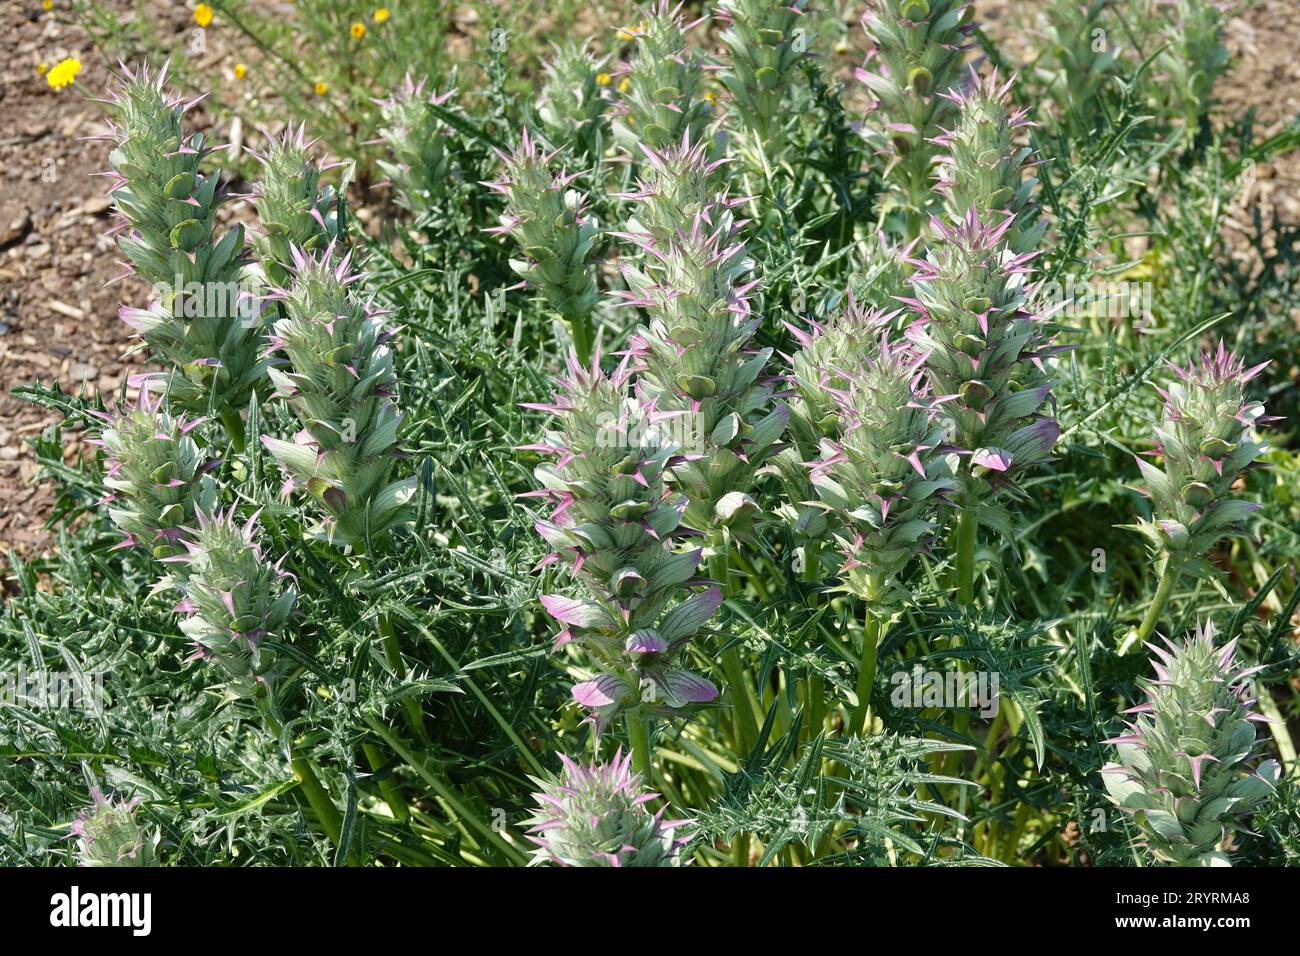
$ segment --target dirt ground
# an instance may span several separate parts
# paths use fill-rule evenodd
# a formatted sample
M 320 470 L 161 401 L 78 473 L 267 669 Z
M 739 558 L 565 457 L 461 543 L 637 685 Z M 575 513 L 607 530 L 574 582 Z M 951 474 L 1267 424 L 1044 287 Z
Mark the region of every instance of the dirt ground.
M 30 382 L 57 383 L 66 391 L 116 396 L 126 375 L 139 367 L 139 356 L 124 356 L 132 344 L 128 329 L 116 317 L 120 303 L 141 304 L 146 290 L 134 280 L 105 286 L 122 271 L 120 257 L 106 233 L 110 224 L 104 180 L 91 177 L 106 167 L 108 144 L 82 139 L 103 129 L 98 107 L 87 98 L 101 94 L 110 80 L 108 69 L 84 32 L 67 23 L 67 10 L 42 11 L 40 0 L 0 0 L 0 23 L 7 55 L 0 62 L 0 325 L 0 555 L 10 549 L 29 557 L 49 549 L 51 538 L 44 525 L 54 501 L 51 485 L 35 483 L 38 469 L 29 441 L 59 418 L 12 396 L 12 387 Z M 1262 136 L 1300 113 L 1300 59 L 1293 54 L 1300 39 L 1300 24 L 1292 0 L 1262 0 L 1235 17 L 1227 30 L 1235 65 L 1217 88 L 1228 112 L 1257 106 Z M 1293 155 L 1259 171 L 1256 189 L 1266 222 L 1274 206 L 1286 223 L 1300 222 L 1300 161 Z M 1008 39 L 1010 51 L 1033 4 L 1006 1 L 976 3 L 990 36 Z M 55 92 L 37 70 L 40 63 L 54 64 L 66 56 L 77 56 L 84 65 L 74 87 Z M 156 3 L 158 21 L 184 31 L 190 14 L 185 4 Z M 65 434 L 66 458 L 71 461 L 84 451 L 78 436 Z M 101 6 L 126 10 L 131 5 L 118 0 L 101 0 Z

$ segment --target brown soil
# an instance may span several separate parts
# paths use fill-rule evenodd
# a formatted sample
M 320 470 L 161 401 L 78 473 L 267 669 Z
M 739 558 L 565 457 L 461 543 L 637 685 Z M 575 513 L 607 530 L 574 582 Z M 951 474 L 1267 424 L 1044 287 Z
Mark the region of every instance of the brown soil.
M 67 22 L 67 10 L 42 11 L 39 0 L 0 0 L 0 22 L 10 52 L 0 67 L 0 360 L 0 552 L 10 549 L 29 556 L 48 550 L 51 539 L 44 527 L 55 497 L 51 484 L 35 482 L 39 470 L 30 441 L 59 418 L 12 396 L 11 388 L 28 382 L 57 383 L 66 391 L 115 397 L 129 371 L 138 367 L 139 357 L 123 357 L 132 344 L 127 328 L 115 316 L 120 303 L 142 303 L 145 290 L 135 279 L 105 287 L 106 282 L 123 271 L 108 232 L 109 214 L 101 180 L 90 176 L 106 168 L 108 146 L 82 139 L 103 129 L 98 107 L 87 99 L 107 88 L 111 75 L 86 33 Z M 1292 54 L 1300 38 L 1300 23 L 1289 0 L 1262 0 L 1233 19 L 1227 32 L 1235 66 L 1217 87 L 1226 111 L 1235 113 L 1256 105 L 1262 134 L 1274 132 L 1300 112 L 1300 59 Z M 1275 207 L 1285 222 L 1300 223 L 1300 157 L 1293 153 L 1258 173 L 1256 191 L 1266 220 Z M 992 37 L 1013 42 L 1033 4 L 988 0 L 978 5 Z M 73 87 L 55 92 L 36 68 L 43 62 L 52 65 L 67 55 L 79 58 L 84 66 Z M 85 452 L 79 436 L 65 433 L 65 461 Z M 188 10 L 179 5 L 160 16 L 183 30 Z M 128 8 L 124 0 L 101 0 L 101 6 Z

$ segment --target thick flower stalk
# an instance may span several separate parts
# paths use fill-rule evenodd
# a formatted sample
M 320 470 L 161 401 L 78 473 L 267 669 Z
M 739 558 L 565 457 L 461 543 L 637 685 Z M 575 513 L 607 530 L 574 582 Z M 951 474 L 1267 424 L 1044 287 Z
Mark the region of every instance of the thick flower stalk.
M 713 110 L 701 91 L 705 68 L 701 56 L 687 44 L 686 34 L 706 18 L 687 23 L 681 15 L 681 4 L 671 8 L 667 0 L 660 1 L 640 25 L 619 32 L 636 45 L 630 61 L 614 71 L 620 98 L 613 112 L 613 133 L 617 144 L 634 158 L 639 158 L 641 145 L 657 150 L 678 144 L 688 135 L 693 142 L 702 142 Z
M 844 561 L 839 569 L 841 588 L 862 600 L 866 610 L 862 653 L 857 686 L 858 705 L 848 724 L 854 734 L 864 727 L 874 680 L 877 650 L 892 617 L 909 595 L 899 578 L 912 558 L 927 546 L 935 530 L 936 500 L 952 486 L 942 454 L 943 425 L 937 420 L 937 407 L 924 380 L 924 356 L 904 344 L 890 343 L 887 331 L 881 333 L 878 344 L 843 363 L 834 361 L 818 370 L 821 391 L 835 402 L 835 412 L 821 419 L 820 455 L 810 463 L 811 479 L 822 508 L 827 511 Z M 819 349 L 817 339 L 828 334 L 822 331 L 805 347 L 814 362 L 836 348 Z
M 1102 768 L 1103 782 L 1114 805 L 1131 816 L 1142 835 L 1142 843 L 1156 862 L 1183 866 L 1231 866 L 1224 845 L 1235 832 L 1248 826 L 1251 815 L 1272 793 L 1280 776 L 1280 765 L 1273 759 L 1251 766 L 1258 755 L 1254 723 L 1267 720 L 1251 709 L 1254 702 L 1245 681 L 1260 667 L 1241 667 L 1236 658 L 1237 640 L 1216 648 L 1213 624 L 1207 622 L 1181 642 L 1165 641 L 1167 649 L 1147 644 L 1158 660 L 1152 662 L 1157 679 L 1144 682 L 1145 702 L 1124 712 L 1136 715 L 1127 726 L 1129 733 L 1109 741 L 1117 750 L 1117 761 Z
M 270 348 L 283 356 L 284 364 L 269 370 L 279 396 L 287 401 L 303 428 L 291 442 L 264 436 L 263 443 L 286 472 L 285 494 L 302 489 L 319 501 L 324 515 L 312 534 L 336 545 L 360 550 L 412 517 L 411 501 L 416 488 L 415 477 L 392 478 L 400 453 L 397 436 L 402 417 L 395 404 L 396 380 L 389 341 L 392 335 L 380 313 L 350 289 L 364 277 L 351 271 L 351 254 L 338 259 L 330 246 L 314 257 L 295 249 L 291 284 L 271 295 L 283 304 L 285 317 L 276 322 Z
M 731 95 L 735 120 L 746 133 L 746 146 L 779 157 L 792 116 L 789 103 L 791 79 L 801 59 L 807 56 L 812 38 L 802 25 L 806 0 L 722 0 L 717 7 L 719 18 L 728 25 L 719 37 L 730 53 L 718 77 Z
M 1259 506 L 1234 496 L 1233 487 L 1245 471 L 1259 466 L 1267 446 L 1257 441 L 1257 427 L 1276 419 L 1264 414 L 1264 405 L 1247 397 L 1247 385 L 1268 363 L 1246 368 L 1243 361 L 1220 342 L 1215 351 L 1202 353 L 1199 363 L 1185 369 L 1171 364 L 1176 378 L 1158 390 L 1164 401 L 1163 421 L 1156 429 L 1156 443 L 1153 453 L 1162 459 L 1161 468 L 1136 456 L 1152 506 L 1152 520 L 1140 519 L 1135 528 L 1147 537 L 1164 568 L 1158 592 L 1137 635 L 1140 640 L 1148 640 L 1180 574 L 1185 570 L 1211 571 L 1202 559 L 1204 554 L 1225 536 L 1242 533 L 1242 520 Z
M 341 218 L 343 198 L 333 186 L 320 186 L 322 172 L 344 164 L 319 165 L 310 155 L 314 143 L 306 140 L 304 123 L 295 129 L 291 123 L 280 136 L 272 138 L 266 152 L 259 156 L 264 170 L 251 197 L 258 213 L 262 234 L 255 237 L 253 243 L 272 285 L 285 286 L 293 262 L 291 250 L 295 247 L 314 254 L 342 238 L 343 224 Z
M 650 319 L 629 339 L 637 373 L 636 390 L 656 421 L 670 423 L 683 454 L 671 466 L 672 484 L 687 498 L 686 525 L 712 537 L 728 526 L 743 534 L 757 506 L 750 494 L 757 471 L 776 450 L 790 414 L 785 403 L 774 403 L 775 385 L 766 370 L 772 349 L 754 349 L 749 345 L 761 319 L 751 311 L 749 294 L 756 283 L 732 208 L 736 203 L 722 190 L 703 200 L 693 184 L 706 181 L 713 168 L 701 147 L 685 142 L 678 149 L 662 155 L 647 152 L 649 176 L 641 188 L 629 238 L 642 253 L 638 264 L 624 264 L 627 303 L 642 308 Z M 673 209 L 683 216 L 670 231 L 667 225 Z
M 444 206 L 455 189 L 454 180 L 455 165 L 448 142 L 454 131 L 431 107 L 450 109 L 454 90 L 439 94 L 426 93 L 424 79 L 417 81 L 408 73 L 403 83 L 389 98 L 376 101 L 381 111 L 380 139 L 388 148 L 393 160 L 379 160 L 377 165 L 390 178 L 398 205 L 418 215 L 425 214 Z
M 766 372 L 772 348 L 754 349 L 750 343 L 762 319 L 753 314 L 748 296 L 756 282 L 732 209 L 735 204 L 722 189 L 700 202 L 699 185 L 706 185 L 714 169 L 700 145 L 687 140 L 668 155 L 648 151 L 647 177 L 641 184 L 632 229 L 627 235 L 642 253 L 638 263 L 624 263 L 623 272 L 629 290 L 620 293 L 630 305 L 641 307 L 649 319 L 628 340 L 637 373 L 636 393 L 654 422 L 670 429 L 681 451 L 668 468 L 671 487 L 686 498 L 684 524 L 704 536 L 710 550 L 710 575 L 728 589 L 731 540 L 750 536 L 758 504 L 752 494 L 758 472 L 777 451 L 789 417 L 789 406 L 775 400 L 776 379 Z M 757 736 L 755 707 L 736 646 L 722 652 L 740 747 L 747 750 Z M 685 214 L 669 231 L 666 212 L 677 207 Z
M 533 493 L 555 501 L 554 513 L 535 527 L 554 550 L 542 564 L 562 564 L 570 568 L 577 597 L 551 593 L 542 597 L 543 607 L 564 626 L 554 641 L 557 649 L 573 641 L 588 653 L 597 675 L 572 687 L 573 699 L 588 710 L 600 731 L 620 712 L 633 711 L 630 726 L 639 727 L 638 719 L 655 715 L 673 716 L 696 704 L 712 701 L 718 694 L 712 683 L 678 664 L 692 635 L 720 608 L 721 593 L 696 576 L 702 551 L 673 549 L 683 536 L 680 524 L 684 502 L 664 484 L 665 469 L 679 451 L 663 438 L 646 409 L 629 397 L 630 370 L 626 360 L 609 376 L 600 371 L 598 355 L 585 367 L 572 355 L 551 402 L 526 406 L 550 412 L 556 417 L 541 443 L 528 447 L 556 458 L 534 470 L 543 490 Z M 645 768 L 644 754 L 637 753 L 639 770 Z
M 876 347 L 847 367 L 830 366 L 822 371 L 822 387 L 838 408 L 820 444 L 819 458 L 809 463 L 813 484 L 825 509 L 835 516 L 844 562 L 840 570 L 844 589 L 878 608 L 892 607 L 909 596 L 897 578 L 934 532 L 935 496 L 952 485 L 942 455 L 943 426 L 938 419 L 938 408 L 924 380 L 924 355 L 883 336 Z
M 561 754 L 562 771 L 557 775 L 529 778 L 540 788 L 534 795 L 538 807 L 528 821 L 530 838 L 537 846 L 529 865 L 554 865 L 570 867 L 669 867 L 686 865 L 681 848 L 690 840 L 680 835 L 687 821 L 664 820 L 665 806 L 652 812 L 647 805 L 659 799 L 659 795 L 644 790 L 641 775 L 631 769 L 632 754 L 623 755 L 620 749 L 609 763 L 578 764 Z
M 1101 111 L 1103 88 L 1117 68 L 1119 47 L 1110 37 L 1113 27 L 1108 11 L 1115 6 L 1114 0 L 1053 0 L 1043 11 L 1043 47 L 1050 55 L 1041 58 L 1035 70 L 1038 79 L 1048 90 L 1060 120 L 1082 136 L 1091 132 Z
M 580 42 L 568 41 L 555 47 L 553 56 L 544 65 L 544 77 L 537 105 L 537 113 L 543 132 L 550 143 L 570 149 L 577 161 L 594 162 L 600 158 L 606 133 L 605 113 L 609 103 L 602 91 L 601 84 L 606 58 L 593 56 L 589 48 L 589 40 Z
M 960 461 L 954 499 L 960 514 L 955 544 L 958 601 L 964 603 L 972 598 L 974 553 L 979 524 L 989 525 L 1009 540 L 1013 533 L 1000 498 L 1019 495 L 1018 481 L 1029 470 L 1047 460 L 1061 429 L 1048 410 L 1052 384 L 1044 362 L 1055 350 L 1044 318 L 1031 310 L 1024 280 L 1033 252 L 1013 254 L 1006 237 L 1015 220 L 1001 216 L 995 225 L 970 209 L 962 220 L 949 224 L 933 219 L 936 240 L 911 278 L 915 298 L 905 300 L 919 310 L 922 317 L 907 329 L 907 337 L 926 355 L 925 364 L 934 392 L 945 399 L 941 410 Z
M 959 222 L 972 207 L 987 215 L 1015 216 L 1005 238 L 1011 251 L 1022 254 L 1039 248 L 1046 226 L 1033 199 L 1037 181 L 1031 173 L 1036 164 L 1032 148 L 1016 143 L 1017 131 L 1033 125 L 1022 109 L 1015 108 L 1008 98 L 1016 78 L 1000 83 L 996 70 L 983 79 L 971 68 L 968 84 L 957 91 L 939 94 L 957 105 L 952 127 L 932 141 L 947 152 L 939 157 L 937 189 L 943 194 L 943 217 L 950 222 Z
M 196 647 L 191 659 L 212 660 L 221 667 L 227 678 L 227 689 L 236 696 L 258 696 L 275 678 L 276 656 L 263 640 L 280 636 L 291 615 L 297 591 L 284 580 L 290 576 L 264 557 L 258 543 L 257 514 L 240 527 L 232 511 L 210 515 L 198 512 L 196 526 L 184 541 L 187 554 L 168 560 L 186 565 L 184 596 L 176 609 L 188 615 L 179 626 Z
M 589 362 L 593 344 L 592 313 L 600 296 L 594 278 L 593 254 L 599 230 L 588 218 L 583 195 L 569 187 L 579 174 L 553 171 L 552 165 L 560 150 L 544 153 L 524 128 L 517 146 L 509 153 L 498 153 L 505 165 L 501 180 L 484 184 L 506 198 L 506 208 L 499 225 L 487 231 L 507 235 L 518 244 L 525 258 L 511 261 L 511 266 L 528 284 L 536 286 L 569 327 L 580 361 Z
M 1229 64 L 1229 53 L 1222 41 L 1228 14 L 1236 4 L 1222 0 L 1154 0 L 1143 13 L 1146 27 L 1156 33 L 1156 39 L 1149 49 L 1160 49 L 1152 70 L 1150 92 L 1167 118 L 1180 117 L 1194 131 L 1211 106 L 1213 86 Z
M 97 786 L 91 789 L 92 806 L 80 813 L 71 825 L 70 832 L 76 839 L 75 855 L 78 865 L 84 867 L 146 867 L 155 865 L 155 853 L 159 834 L 149 835 L 136 816 L 141 797 L 115 801 L 110 797 L 106 797 Z
M 125 536 L 119 547 L 141 546 L 157 557 L 164 558 L 179 553 L 183 531 L 199 510 L 213 507 L 218 489 L 208 473 L 215 462 L 209 459 L 190 434 L 204 422 L 169 413 L 163 406 L 163 397 L 142 390 L 135 404 L 109 413 L 94 413 L 107 424 L 99 438 L 91 441 L 104 449 L 106 469 L 103 482 L 110 493 L 104 498 L 110 519 Z
M 724 169 L 728 161 L 724 159 L 711 159 L 706 144 L 691 138 L 689 133 L 679 142 L 657 151 L 641 143 L 639 150 L 642 162 L 635 190 L 614 196 L 633 201 L 626 232 L 619 236 L 640 245 L 668 246 L 681 230 L 700 215 L 731 232 L 739 228 L 732 211 L 747 200 L 727 196 Z
M 806 462 L 817 457 L 823 437 L 838 435 L 840 409 L 832 390 L 846 387 L 845 370 L 876 354 L 883 335 L 889 330 L 901 311 L 889 312 L 863 305 L 850 290 L 823 322 L 813 321 L 809 330 L 785 322 L 800 347 L 786 359 L 792 371 L 788 378 L 791 394 L 788 430 L 792 445 L 771 458 L 770 467 L 782 483 L 788 503 L 780 511 L 808 542 L 804 557 L 813 561 L 830 529 L 825 510 L 813 500 L 816 496 Z M 821 581 L 820 567 L 804 567 L 808 579 Z
M 136 73 L 127 72 L 113 99 L 108 102 L 113 186 L 110 193 L 125 233 L 117 242 L 136 273 L 154 287 L 156 297 L 147 309 L 121 309 L 121 315 L 159 359 L 174 366 L 167 386 L 171 400 L 198 412 L 217 414 L 238 448 L 243 446 L 243 428 L 239 415 L 264 375 L 262 320 L 254 295 L 243 288 L 244 236 L 241 225 L 219 235 L 215 214 L 224 200 L 216 176 L 200 172 L 202 162 L 212 151 L 200 134 L 185 135 L 181 122 L 189 105 L 165 91 L 166 68 L 152 75 L 143 67 Z
M 889 161 L 884 178 L 889 192 L 883 211 L 901 210 L 908 239 L 918 236 L 930 210 L 932 194 L 932 164 L 936 149 L 931 142 L 953 110 L 953 103 L 941 95 L 957 85 L 967 38 L 971 30 L 973 7 L 962 0 L 871 0 L 861 22 L 870 44 L 866 63 L 855 73 L 874 96 L 870 121 L 876 148 Z

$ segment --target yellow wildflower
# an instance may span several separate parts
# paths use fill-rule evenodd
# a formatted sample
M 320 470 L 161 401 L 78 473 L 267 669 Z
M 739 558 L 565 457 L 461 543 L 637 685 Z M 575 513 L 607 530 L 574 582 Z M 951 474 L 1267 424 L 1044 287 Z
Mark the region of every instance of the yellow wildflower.
M 81 69 L 82 63 L 77 58 L 64 58 L 46 73 L 48 85 L 57 90 L 74 83 L 75 78 Z
M 597 84 L 601 86 L 608 86 L 612 79 L 609 73 L 602 72 L 597 74 L 596 79 Z
M 619 40 L 624 41 L 632 40 L 637 34 L 645 32 L 648 26 L 647 22 L 643 20 L 636 27 L 624 27 L 619 29 L 617 35 Z
M 238 63 L 234 66 L 233 71 L 234 75 L 237 80 L 243 80 L 247 74 L 247 67 L 242 63 Z
M 314 90 L 317 96 L 324 96 L 328 91 L 329 87 L 327 83 L 323 81 L 318 81 L 315 85 Z
M 711 90 L 703 93 L 702 98 L 706 101 L 712 103 L 717 101 L 717 93 Z
M 42 8 L 47 11 L 51 10 L 53 8 L 54 4 L 53 0 L 42 0 Z
M 354 39 L 359 39 L 363 38 L 366 32 L 366 26 L 359 21 L 352 24 L 350 30 L 351 34 Z
M 384 7 L 380 7 L 373 12 L 373 21 L 377 23 L 382 23 L 388 20 L 390 16 L 390 12 L 388 8 Z
M 836 43 L 834 47 L 834 52 L 839 55 L 847 55 L 850 51 L 850 46 L 847 39 L 841 37 Z
M 618 87 L 619 92 L 626 92 L 630 86 L 630 78 L 625 77 L 618 83 Z
M 49 64 L 43 61 L 37 65 L 37 71 L 39 75 L 44 75 L 48 72 L 49 68 Z
M 200 3 L 194 8 L 193 15 L 194 21 L 201 27 L 206 27 L 213 21 L 213 8 L 209 5 L 205 3 Z

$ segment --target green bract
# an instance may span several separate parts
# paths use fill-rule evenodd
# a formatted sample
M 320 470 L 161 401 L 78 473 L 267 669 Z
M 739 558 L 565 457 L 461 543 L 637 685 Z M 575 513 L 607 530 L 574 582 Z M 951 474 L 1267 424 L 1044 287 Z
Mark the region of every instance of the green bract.
M 263 443 L 286 472 L 285 495 L 300 488 L 318 500 L 325 514 L 313 530 L 319 538 L 357 549 L 411 519 L 415 478 L 392 478 L 399 453 L 397 438 L 401 415 L 393 401 L 396 389 L 388 331 L 381 313 L 364 302 L 348 288 L 362 277 L 350 271 L 350 254 L 336 260 L 332 246 L 313 257 L 294 249 L 293 277 L 288 288 L 273 295 L 283 306 L 286 317 L 277 321 L 270 346 L 285 356 L 286 363 L 269 371 L 280 397 L 286 400 L 303 427 L 293 442 L 263 436 Z
M 264 323 L 254 295 L 244 284 L 244 233 L 239 225 L 220 236 L 215 214 L 223 201 L 216 176 L 200 171 L 202 162 L 212 151 L 201 134 L 184 135 L 181 121 L 188 106 L 166 92 L 166 69 L 151 75 L 144 67 L 136 73 L 128 72 L 108 107 L 114 184 L 110 194 L 126 232 L 117 242 L 138 275 L 154 287 L 154 299 L 148 309 L 121 309 L 121 315 L 159 358 L 175 367 L 166 383 L 171 399 L 194 411 L 220 414 L 239 444 L 243 438 L 230 416 L 238 416 L 263 378 L 265 365 L 261 355 Z
M 305 125 L 299 125 L 296 130 L 291 124 L 281 135 L 272 139 L 262 159 L 263 172 L 253 197 L 262 232 L 252 240 L 269 279 L 275 285 L 285 285 L 293 262 L 291 250 L 295 247 L 309 253 L 316 253 L 342 238 L 342 194 L 346 193 L 347 176 L 338 192 L 332 186 L 320 187 L 320 176 L 323 170 L 310 156 L 312 144 L 305 139 Z
M 1211 866 L 1231 865 L 1222 844 L 1247 821 L 1256 807 L 1271 794 L 1280 777 L 1279 763 L 1267 759 L 1252 769 L 1258 750 L 1253 722 L 1265 719 L 1250 709 L 1253 702 L 1243 681 L 1262 668 L 1242 668 L 1235 662 L 1236 640 L 1217 649 L 1214 626 L 1207 621 L 1183 642 L 1166 642 L 1167 650 L 1148 644 L 1158 660 L 1153 662 L 1157 680 L 1144 682 L 1147 701 L 1125 712 L 1136 714 L 1127 734 L 1108 742 L 1116 745 L 1119 760 L 1101 769 L 1109 799 L 1133 817 L 1143 836 L 1143 845 L 1156 861 L 1169 864 Z
M 1171 556 L 1183 566 L 1198 560 L 1224 536 L 1240 533 L 1244 518 L 1259 506 L 1234 496 L 1232 488 L 1243 472 L 1255 466 L 1268 447 L 1257 441 L 1257 426 L 1274 420 L 1264 414 L 1264 406 L 1246 396 L 1246 386 L 1268 363 L 1249 368 L 1220 342 L 1215 352 L 1202 353 L 1199 364 L 1185 369 L 1171 365 L 1177 377 L 1159 391 L 1164 401 L 1164 420 L 1156 429 L 1155 453 L 1164 459 L 1160 468 L 1139 457 L 1134 458 L 1146 482 L 1145 494 L 1152 500 L 1152 521 L 1142 520 L 1135 527 L 1151 541 L 1158 553 Z
M 701 97 L 703 62 L 699 54 L 686 44 L 686 34 L 701 21 L 686 23 L 680 15 L 681 5 L 670 7 L 668 0 L 661 0 L 652 12 L 647 12 L 641 26 L 624 30 L 635 47 L 628 65 L 615 74 L 619 81 L 619 101 L 613 112 L 613 134 L 618 146 L 638 160 L 642 147 L 659 150 L 678 144 L 686 137 L 697 143 L 703 139 L 712 111 L 708 102 Z
M 189 615 L 179 626 L 195 646 L 194 659 L 214 661 L 224 671 L 226 691 L 240 697 L 261 694 L 275 678 L 276 655 L 264 643 L 265 638 L 280 639 L 296 599 L 296 589 L 283 583 L 286 574 L 264 558 L 257 540 L 257 515 L 240 527 L 232 512 L 197 515 L 197 526 L 184 541 L 187 554 L 170 560 L 187 564 L 184 597 L 176 609 Z

